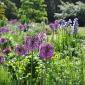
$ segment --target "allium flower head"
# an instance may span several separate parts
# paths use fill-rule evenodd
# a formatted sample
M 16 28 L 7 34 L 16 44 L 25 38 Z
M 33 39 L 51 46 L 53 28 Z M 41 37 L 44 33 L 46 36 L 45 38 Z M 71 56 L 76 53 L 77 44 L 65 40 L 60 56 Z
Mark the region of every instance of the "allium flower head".
M 41 44 L 40 48 L 39 49 L 39 54 L 40 58 L 45 59 L 49 59 L 53 56 L 54 50 L 53 46 L 49 44 Z
M 50 28 L 53 30 L 57 30 L 58 26 L 59 28 L 59 23 L 56 19 L 56 21 L 49 24 Z
M 0 38 L 0 44 L 3 44 L 7 42 L 7 39 L 3 38 Z
M 26 37 L 25 42 L 25 46 L 30 50 L 34 50 L 39 48 L 40 42 L 38 37 L 36 36 L 32 36 L 30 37 Z
M 26 30 L 27 26 L 26 24 L 21 24 L 19 27 L 19 29 L 23 31 Z
M 5 33 L 9 32 L 9 29 L 7 27 L 3 27 L 1 28 L 0 29 L 0 33 Z
M 5 60 L 6 59 L 2 56 L 0 56 L 0 64 L 4 62 Z
M 23 56 L 29 53 L 28 52 L 28 51 L 25 46 L 19 45 L 17 45 L 15 49 L 15 51 L 18 55 Z

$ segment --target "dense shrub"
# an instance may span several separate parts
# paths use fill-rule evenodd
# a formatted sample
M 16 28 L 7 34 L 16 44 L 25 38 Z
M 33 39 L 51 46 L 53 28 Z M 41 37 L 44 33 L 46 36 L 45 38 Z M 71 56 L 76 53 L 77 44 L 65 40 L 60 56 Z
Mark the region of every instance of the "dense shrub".
M 46 18 L 46 14 L 44 1 L 42 0 L 21 0 L 21 8 L 19 10 L 19 17 L 23 17 L 21 16 L 26 15 L 27 18 L 32 20 L 39 21 L 40 21 Z
M 0 85 L 10 85 L 11 81 L 11 77 L 9 73 L 6 69 L 7 68 L 5 68 L 2 66 L 0 66 L 0 77 L 1 75 L 0 80 Z
M 2 2 L 5 6 L 5 14 L 8 19 L 15 18 L 17 18 L 17 8 L 15 4 L 9 0 L 2 0 Z

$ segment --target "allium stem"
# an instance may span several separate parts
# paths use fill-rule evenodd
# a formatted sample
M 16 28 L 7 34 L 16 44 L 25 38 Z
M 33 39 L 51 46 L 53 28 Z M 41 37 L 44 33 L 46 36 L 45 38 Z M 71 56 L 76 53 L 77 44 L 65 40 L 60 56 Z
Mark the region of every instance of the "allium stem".
M 45 74 L 46 76 L 45 81 L 45 85 L 47 85 L 47 78 L 48 66 L 48 62 L 46 58 L 45 65 Z
M 31 63 L 31 81 L 30 85 L 33 85 L 33 52 L 32 50 L 32 54 Z
M 84 54 L 81 48 L 80 50 L 82 55 L 81 56 L 81 84 L 83 85 L 85 83 L 84 78 L 84 55 L 82 54 Z
M 52 42 L 54 42 L 55 32 L 53 29 L 52 36 L 52 40 L 51 38 Z

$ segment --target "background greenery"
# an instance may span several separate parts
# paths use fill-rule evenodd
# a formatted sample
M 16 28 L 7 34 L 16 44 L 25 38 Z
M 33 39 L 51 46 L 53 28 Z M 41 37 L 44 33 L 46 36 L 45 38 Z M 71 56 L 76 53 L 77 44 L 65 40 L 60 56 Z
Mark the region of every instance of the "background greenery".
M 67 20 L 69 19 L 67 18 L 71 18 L 72 19 L 76 17 L 80 20 L 79 21 L 80 26 L 84 26 L 85 24 L 85 17 L 84 19 L 85 13 L 85 1 L 83 0 L 81 0 L 81 3 L 80 0 L 48 0 L 50 1 L 46 0 L 16 0 L 18 1 L 14 0 L 1 0 L 1 1 L 3 5 L 0 9 L 1 9 L 0 14 L 1 19 L 3 15 L 4 16 L 8 19 L 16 19 L 14 18 L 21 19 L 21 21 L 23 17 L 25 22 L 27 18 L 28 19 L 27 21 L 31 20 L 34 21 L 40 22 L 43 21 L 47 21 L 47 18 L 49 22 L 51 22 L 55 20 L 56 19 L 63 18 Z M 2 12 L 4 13 L 1 13 Z

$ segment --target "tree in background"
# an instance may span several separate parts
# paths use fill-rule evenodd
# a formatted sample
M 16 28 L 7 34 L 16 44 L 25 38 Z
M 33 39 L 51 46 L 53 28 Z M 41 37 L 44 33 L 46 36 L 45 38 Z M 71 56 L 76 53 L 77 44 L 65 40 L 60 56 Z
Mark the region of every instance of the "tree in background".
M 8 19 L 14 18 L 12 19 L 17 18 L 17 11 L 18 11 L 16 6 L 14 2 L 13 4 L 10 0 L 5 0 L 4 3 L 6 6 L 6 12 L 5 13 L 7 14 L 5 14 Z
M 64 2 L 76 3 L 76 2 L 80 1 L 85 3 L 85 0 L 61 0 Z
M 0 3 L 0 19 L 6 18 L 5 17 L 5 7 L 4 3 Z
M 68 18 L 74 19 L 76 16 L 79 20 L 79 22 L 80 26 L 84 26 L 85 24 L 85 4 L 81 2 L 76 2 L 75 4 L 67 2 L 68 3 L 62 3 L 62 5 L 59 5 L 59 7 L 61 11 L 60 13 L 55 13 L 56 20 L 57 19 L 61 18 L 60 19 L 62 18 L 65 19 L 70 19 Z
M 45 1 L 47 5 L 47 10 L 48 18 L 49 22 L 51 22 L 55 20 L 54 14 L 57 13 L 60 13 L 61 12 L 60 6 L 59 8 L 58 5 L 62 5 L 62 1 L 64 2 L 75 3 L 78 1 L 80 1 L 80 0 L 45 0 Z M 80 2 L 85 2 L 85 0 L 81 0 L 82 1 Z M 58 14 L 59 18 L 61 15 L 61 13 L 60 15 Z M 67 5 L 68 5 L 68 4 L 67 3 Z M 70 10 L 70 9 L 69 8 L 69 10 Z M 75 13 L 74 14 L 75 16 Z M 66 15 L 65 14 L 65 16 L 66 16 Z M 62 15 L 62 17 L 63 17 L 63 16 Z
M 47 13 L 46 13 L 44 0 L 21 0 L 21 8 L 19 8 L 19 16 L 20 18 L 25 15 L 26 15 L 27 18 L 31 20 L 34 20 L 39 22 L 47 18 Z
M 17 18 L 17 11 L 18 11 L 16 6 L 15 3 L 11 2 L 11 0 L 1 0 L 1 3 L 3 3 L 5 7 L 5 15 L 8 19 Z
M 18 8 L 21 6 L 21 0 L 10 0 L 14 3 L 15 3 Z
M 54 0 L 45 0 L 45 2 L 47 5 L 47 12 L 48 20 L 49 22 L 53 22 L 55 20 L 54 15 L 55 11 L 56 13 L 56 8 Z

